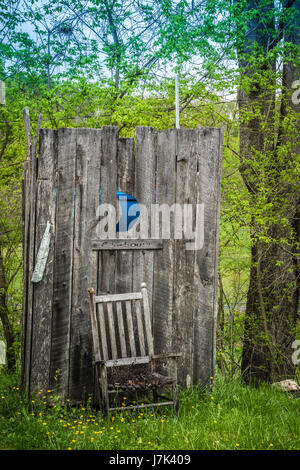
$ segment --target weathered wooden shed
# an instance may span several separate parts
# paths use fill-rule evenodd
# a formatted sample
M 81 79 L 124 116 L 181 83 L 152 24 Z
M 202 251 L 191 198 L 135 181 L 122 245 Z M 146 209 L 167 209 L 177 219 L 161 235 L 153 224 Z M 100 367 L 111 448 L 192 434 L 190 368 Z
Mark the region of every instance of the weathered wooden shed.
M 148 127 L 136 127 L 135 138 L 118 138 L 118 127 L 105 126 L 100 129 L 78 128 L 40 129 L 38 151 L 35 142 L 31 145 L 30 159 L 25 168 L 23 208 L 24 240 L 24 295 L 23 318 L 22 377 L 28 392 L 57 387 L 63 397 L 76 401 L 93 392 L 92 343 L 87 295 L 88 287 L 94 287 L 98 293 L 119 293 L 139 290 L 141 282 L 146 282 L 152 307 L 152 318 L 155 352 L 177 351 L 183 354 L 179 362 L 179 382 L 184 386 L 190 383 L 208 383 L 215 370 L 215 333 L 216 327 L 218 238 L 222 142 L 222 130 L 211 128 L 158 130 Z M 187 251 L 185 239 L 175 239 L 172 233 L 170 238 L 161 240 L 158 248 L 151 244 L 136 248 L 126 242 L 117 248 L 112 244 L 106 249 L 99 249 L 98 212 L 99 204 L 110 203 L 117 207 L 116 191 L 122 191 L 133 196 L 139 204 L 150 208 L 152 204 L 202 204 L 204 209 L 202 222 L 204 239 L 201 249 Z M 42 278 L 39 282 L 31 282 L 42 240 L 47 226 L 49 231 L 49 250 Z M 112 238 L 125 237 L 116 232 Z

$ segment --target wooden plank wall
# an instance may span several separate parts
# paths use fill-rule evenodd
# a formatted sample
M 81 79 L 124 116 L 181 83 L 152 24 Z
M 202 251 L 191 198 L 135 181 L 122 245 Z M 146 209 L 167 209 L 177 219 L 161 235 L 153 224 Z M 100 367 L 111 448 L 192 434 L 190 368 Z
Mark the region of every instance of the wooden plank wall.
M 93 286 L 98 294 L 131 292 L 140 289 L 141 281 L 147 283 L 152 316 L 155 353 L 179 352 L 183 354 L 179 364 L 179 382 L 184 386 L 193 383 L 206 384 L 214 374 L 217 289 L 218 232 L 222 145 L 222 131 L 218 129 L 171 129 L 158 131 L 154 128 L 137 127 L 135 139 L 118 138 L 118 127 L 105 126 L 101 129 L 41 129 L 40 134 L 38 164 L 32 163 L 29 171 L 25 167 L 23 216 L 24 232 L 24 286 L 22 375 L 28 390 L 35 391 L 56 386 L 64 398 L 80 401 L 95 390 L 92 363 L 92 342 L 88 306 L 87 288 Z M 189 204 L 204 203 L 204 246 L 200 251 L 185 250 L 186 240 L 175 240 L 171 229 L 172 239 L 164 240 L 162 250 L 127 250 L 91 251 L 91 240 L 97 238 L 97 214 L 101 187 L 101 203 L 108 202 L 114 204 L 118 212 L 116 190 L 129 193 L 148 208 L 153 204 Z M 51 243 L 44 276 L 40 283 L 32 284 L 31 279 L 35 259 L 48 220 L 51 224 Z M 117 322 L 120 312 L 113 312 L 113 321 Z

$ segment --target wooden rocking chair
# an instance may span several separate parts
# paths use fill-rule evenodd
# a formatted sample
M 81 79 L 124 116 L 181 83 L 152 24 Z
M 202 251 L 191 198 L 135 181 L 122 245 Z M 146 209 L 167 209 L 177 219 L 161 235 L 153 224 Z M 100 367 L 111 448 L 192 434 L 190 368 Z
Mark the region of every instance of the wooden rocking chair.
M 181 355 L 173 353 L 158 355 L 153 355 L 153 341 L 150 318 L 150 314 L 146 284 L 142 283 L 141 292 L 103 295 L 96 296 L 93 289 L 89 288 L 89 305 L 93 340 L 94 362 L 99 389 L 100 404 L 104 415 L 108 415 L 109 411 L 169 405 L 173 405 L 175 411 L 178 412 L 177 371 L 177 357 Z M 148 394 L 152 391 L 153 400 L 149 403 L 126 405 L 110 406 L 111 398 L 118 398 L 120 394 L 134 393 L 138 395 L 139 391 Z M 171 363 L 171 376 L 163 375 L 156 371 L 156 367 L 161 361 L 165 364 L 169 359 Z M 125 368 L 131 373 L 142 366 L 148 369 L 141 374 L 133 374 L 133 378 L 126 374 L 122 376 L 121 370 Z M 159 394 L 160 389 L 171 389 L 171 397 L 167 398 Z M 160 397 L 165 401 L 159 401 Z

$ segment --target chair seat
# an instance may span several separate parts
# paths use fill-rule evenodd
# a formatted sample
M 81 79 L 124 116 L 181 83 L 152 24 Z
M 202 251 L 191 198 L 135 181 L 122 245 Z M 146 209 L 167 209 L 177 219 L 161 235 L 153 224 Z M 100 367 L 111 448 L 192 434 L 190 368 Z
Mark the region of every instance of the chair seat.
M 136 375 L 130 379 L 129 377 L 124 380 L 118 382 L 114 380 L 108 383 L 108 387 L 109 391 L 145 391 L 149 389 L 157 389 L 171 386 L 175 380 L 171 377 L 165 376 L 155 372 L 146 375 Z

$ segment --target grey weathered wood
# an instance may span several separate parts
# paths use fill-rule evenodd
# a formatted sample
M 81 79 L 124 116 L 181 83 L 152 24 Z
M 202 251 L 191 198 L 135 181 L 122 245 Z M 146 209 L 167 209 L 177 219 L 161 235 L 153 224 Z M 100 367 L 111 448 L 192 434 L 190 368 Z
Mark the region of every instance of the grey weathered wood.
M 183 239 L 174 241 L 175 250 L 174 267 L 174 296 L 173 337 L 173 343 L 172 350 L 178 352 L 183 352 L 183 356 L 179 360 L 179 374 L 178 378 L 180 385 L 185 386 L 192 379 L 193 361 L 193 340 L 194 304 L 194 252 L 186 250 L 186 240 Z M 180 204 L 191 204 L 195 203 L 195 189 L 197 169 L 198 136 L 196 131 L 192 129 L 178 129 L 177 168 L 176 191 L 176 202 Z
M 126 341 L 125 337 L 125 333 L 123 317 L 122 310 L 122 306 L 121 302 L 116 302 L 117 315 L 118 325 L 120 340 L 121 353 L 122 357 L 126 357 L 127 355 Z
M 106 366 L 109 367 L 128 366 L 130 365 L 143 364 L 149 363 L 151 361 L 151 357 L 149 356 L 138 356 L 139 357 L 118 358 L 120 359 L 111 360 L 107 360 L 106 362 Z
M 144 332 L 143 328 L 142 315 L 141 304 L 140 300 L 136 300 L 134 304 L 135 304 L 135 308 L 137 320 L 138 335 L 140 351 L 140 355 L 143 356 L 145 355 L 145 349 Z
M 26 141 L 27 146 L 26 147 L 26 157 L 28 164 L 27 171 L 28 169 L 28 178 L 30 182 L 31 168 L 31 164 L 30 160 L 31 152 L 32 141 L 31 136 L 31 125 L 29 111 L 28 107 L 23 108 L 23 120 L 25 129 Z
M 135 165 L 134 142 L 134 138 L 120 138 L 118 141 L 118 150 L 117 157 L 118 163 L 117 186 L 118 190 L 134 196 L 134 169 Z M 133 280 L 132 276 L 133 252 L 127 249 L 116 252 L 115 290 L 120 293 L 125 292 L 131 292 L 133 289 L 132 284 Z M 127 233 L 120 233 L 116 235 L 120 238 L 124 237 Z
M 107 337 L 105 324 L 104 311 L 103 305 L 104 304 L 100 303 L 98 308 L 99 316 L 99 328 L 100 326 L 99 334 L 101 338 L 102 354 L 102 359 L 106 361 L 109 357 L 108 352 Z M 98 301 L 95 298 L 96 302 Z
M 131 300 L 142 299 L 142 295 L 141 292 L 134 292 L 132 293 L 114 294 L 110 294 L 98 296 L 96 296 L 96 302 L 99 303 L 111 302 L 120 301 Z
M 160 353 L 172 350 L 172 327 L 173 305 L 173 283 L 174 261 L 174 244 L 172 230 L 172 226 L 174 222 L 174 217 L 171 213 L 171 239 L 167 239 L 163 240 L 163 248 L 162 252 L 154 253 L 154 272 L 153 315 L 153 333 L 155 344 L 155 352 Z M 156 188 L 156 204 L 167 204 L 171 207 L 175 202 L 176 153 L 176 142 L 177 132 L 175 128 L 158 132 L 157 165 Z
M 148 350 L 148 354 L 152 356 L 154 352 L 153 345 L 152 329 L 151 324 L 151 315 L 148 296 L 146 284 L 142 283 L 141 287 L 141 291 L 143 300 L 144 315 L 145 321 L 145 325 L 147 342 Z
M 41 389 L 49 388 L 50 353 L 52 320 L 53 294 L 53 279 L 54 273 L 53 268 L 55 227 L 56 199 L 56 183 L 57 131 L 50 129 L 42 129 L 40 132 L 40 139 L 38 165 L 36 216 L 38 222 L 36 225 L 35 258 L 38 250 L 48 221 L 51 225 L 50 232 L 50 241 L 49 252 L 43 278 L 33 286 L 34 290 L 33 303 L 33 318 L 32 353 L 31 376 L 32 385 L 31 390 L 37 391 Z
M 58 159 L 57 163 L 58 173 L 58 187 L 56 217 L 55 252 L 54 257 L 54 267 L 55 271 L 52 331 L 51 354 L 50 385 L 53 387 L 57 385 L 63 399 L 68 393 L 69 370 L 70 333 L 72 300 L 72 280 L 74 253 L 73 249 L 74 245 L 74 224 L 75 202 L 75 181 L 76 159 L 76 129 L 66 129 L 62 128 L 58 130 Z M 59 378 L 56 384 L 55 376 Z
M 215 342 L 214 333 L 216 325 L 217 283 L 218 276 L 217 272 L 218 254 L 217 250 L 218 242 L 218 229 L 221 169 L 222 155 L 221 151 L 222 141 L 222 133 L 219 129 L 207 128 L 198 128 L 199 148 L 197 156 L 198 161 L 197 194 L 197 200 L 204 203 L 204 243 L 205 249 L 195 251 L 195 272 L 194 276 L 195 294 L 194 324 L 193 379 L 194 383 L 210 384 L 210 377 L 214 376 L 215 350 Z M 208 180 L 212 184 L 207 184 Z
M 89 287 L 97 285 L 97 271 L 98 253 L 90 250 L 90 240 L 97 235 L 97 211 L 99 204 L 100 172 L 100 155 L 101 129 L 95 129 L 77 128 L 76 154 L 75 204 L 74 239 L 74 255 L 72 281 L 72 308 L 71 317 L 69 389 L 73 399 L 79 400 L 84 399 L 84 395 L 93 393 L 93 389 L 92 346 L 87 291 Z
M 153 321 L 154 351 L 162 354 L 171 350 L 182 353 L 179 365 L 180 384 L 186 385 L 186 377 L 190 375 L 190 381 L 204 383 L 210 375 L 214 375 L 215 347 L 216 283 L 222 132 L 213 129 L 171 130 L 157 132 L 152 128 L 137 128 L 135 153 L 133 139 L 117 139 L 117 128 L 106 126 L 102 129 L 59 129 L 58 134 L 57 186 L 46 174 L 39 173 L 36 185 L 36 159 L 28 158 L 23 202 L 24 286 L 22 349 L 22 376 L 28 391 L 45 382 L 48 367 L 51 387 L 55 385 L 54 376 L 59 368 L 61 394 L 80 402 L 84 391 L 90 393 L 93 389 L 94 376 L 91 372 L 92 354 L 92 338 L 88 307 L 87 287 L 94 286 L 97 295 L 138 291 L 143 280 L 148 284 L 150 327 Z M 97 240 L 97 213 L 100 186 L 102 202 L 117 204 L 116 189 L 135 196 L 139 205 L 144 204 L 149 208 L 155 201 L 160 204 L 187 203 L 202 203 L 205 207 L 205 220 L 204 247 L 196 252 L 186 250 L 186 240 L 161 240 L 148 233 L 147 242 L 137 239 L 134 244 L 148 243 L 148 248 L 137 249 L 130 247 L 132 240 L 124 239 L 124 234 L 114 234 L 111 240 L 101 240 L 100 244 L 110 248 L 104 250 L 92 249 L 92 240 Z M 122 297 L 112 312 L 117 354 L 125 358 L 130 354 L 136 356 L 141 350 L 135 342 L 138 338 L 138 321 L 132 300 Z M 53 261 L 46 264 L 45 278 L 32 289 L 31 278 L 35 256 L 48 216 L 53 218 L 53 200 L 56 200 L 54 243 Z M 97 308 L 99 335 L 103 332 L 103 340 L 100 344 L 101 358 L 108 358 L 112 348 L 110 338 L 105 336 L 110 331 L 106 306 L 101 320 L 101 303 Z M 37 135 L 32 144 L 28 116 L 25 112 L 30 156 L 37 147 Z M 57 131 L 45 130 L 41 142 L 39 167 L 43 171 L 43 154 L 46 143 L 44 136 Z M 151 343 L 147 334 L 150 330 L 145 317 L 142 322 L 145 336 L 145 353 Z M 51 335 L 50 356 L 45 353 Z M 51 291 L 51 268 L 53 272 L 53 295 Z M 41 353 L 45 358 L 44 364 L 39 363 Z M 51 312 L 53 310 L 52 327 L 50 332 Z M 48 285 L 42 292 L 44 279 Z
M 100 362 L 101 358 L 99 339 L 99 333 L 97 317 L 96 310 L 95 294 L 94 289 L 90 288 L 88 290 L 89 294 L 88 299 L 89 304 L 90 318 L 92 330 L 93 347 L 94 353 L 94 358 L 95 362 Z
M 163 240 L 149 239 L 139 239 L 133 240 L 127 239 L 129 240 L 121 239 L 106 239 L 104 240 L 92 240 L 91 246 L 92 250 L 159 250 L 163 248 Z M 121 267 L 119 263 L 119 268 L 123 274 L 123 266 Z M 129 277 L 131 275 L 130 270 L 128 273 Z
M 103 126 L 101 130 L 102 135 L 101 142 L 101 173 L 100 177 L 101 197 L 101 204 L 108 203 L 113 205 L 117 210 L 117 199 L 116 195 L 117 185 L 117 159 L 118 137 L 118 127 L 114 126 Z M 98 283 L 98 293 L 103 294 L 115 292 L 115 277 L 116 255 L 115 251 L 104 251 L 99 254 Z M 115 230 L 110 236 L 114 238 L 117 236 Z
M 29 225 L 28 227 L 29 220 L 28 201 L 28 197 L 30 185 L 28 179 L 28 162 L 25 162 L 23 168 L 22 196 L 22 244 L 23 266 L 23 280 L 22 287 L 23 285 L 22 308 L 22 334 L 21 357 L 21 382 L 22 386 L 25 386 L 25 373 L 26 357 L 25 359 L 26 351 L 26 341 L 27 319 L 27 305 L 28 283 L 28 237 Z
M 108 416 L 109 404 L 108 390 L 107 381 L 107 369 L 105 364 L 101 363 L 97 366 L 98 368 L 98 374 L 101 391 L 102 410 L 104 414 L 104 416 Z
M 23 251 L 24 255 L 23 260 L 23 273 L 24 277 L 23 284 L 24 288 L 23 297 L 23 315 L 22 338 L 22 356 L 21 360 L 22 366 L 21 377 L 21 381 L 28 393 L 29 389 L 30 347 L 30 337 L 31 331 L 30 318 L 27 318 L 31 315 L 28 311 L 28 298 L 31 287 L 29 283 L 29 259 L 30 237 L 30 204 L 31 182 L 30 176 L 31 172 L 30 166 L 31 164 L 30 160 L 31 150 L 31 125 L 28 107 L 23 109 L 23 116 L 26 138 L 26 167 L 24 167 L 24 195 L 25 199 L 24 206 L 24 244 Z
M 138 203 L 146 206 L 150 215 L 151 206 L 155 201 L 155 178 L 156 156 L 156 146 L 157 136 L 156 129 L 151 127 L 137 127 L 135 137 L 135 197 Z M 153 273 L 153 251 L 135 251 L 133 254 L 133 290 L 139 289 L 142 282 L 146 282 L 149 298 L 149 302 L 152 307 Z M 152 311 L 151 313 L 151 322 L 152 320 Z
M 128 328 L 129 340 L 130 347 L 131 353 L 132 356 L 136 356 L 136 351 L 134 335 L 133 321 L 132 314 L 131 303 L 130 301 L 126 301 L 125 303 L 126 307 L 126 316 Z
M 116 359 L 118 355 L 117 353 L 116 332 L 116 328 L 114 320 L 112 303 L 108 301 L 107 306 L 107 310 L 108 320 L 110 339 L 111 351 L 111 355 L 112 359 Z
M 151 363 L 151 373 L 156 382 L 163 380 L 164 386 L 172 387 L 172 401 L 164 402 L 160 402 L 160 406 L 172 404 L 175 410 L 178 411 L 177 377 L 176 364 L 172 369 L 176 374 L 171 377 L 164 377 L 155 372 L 155 364 L 158 359 L 171 359 L 173 363 L 177 361 L 178 354 L 152 356 L 152 336 L 149 305 L 146 285 L 143 282 L 141 288 L 141 298 L 135 299 L 125 300 L 126 306 L 126 313 L 125 318 L 127 328 L 124 329 L 121 306 L 121 302 L 117 300 L 106 302 L 107 311 L 108 333 L 110 346 L 109 357 L 102 357 L 99 362 L 100 350 L 98 344 L 94 350 L 95 365 L 99 378 L 100 393 L 103 412 L 106 416 L 111 409 L 123 409 L 123 407 L 110 407 L 109 400 L 109 394 L 115 393 L 115 390 L 108 389 L 107 368 L 111 367 L 132 366 L 142 364 Z M 104 324 L 104 302 L 101 302 L 101 296 L 98 296 L 98 302 L 93 289 L 89 289 L 89 304 L 93 330 L 93 339 L 99 334 L 98 341 L 103 344 L 103 337 L 106 343 L 107 331 Z M 121 358 L 118 350 L 116 339 L 117 327 L 114 321 L 113 312 L 115 305 L 119 322 L 119 332 L 123 331 L 123 346 L 121 346 Z M 131 303 L 134 305 L 137 323 L 137 336 L 134 338 L 131 313 Z M 127 330 L 129 336 L 129 340 L 132 357 L 124 357 L 126 350 L 125 330 Z M 99 316 L 102 317 L 102 326 L 100 318 L 100 329 L 94 328 L 97 323 L 95 309 L 96 303 L 100 306 Z M 144 391 L 145 387 L 138 384 L 128 386 L 137 392 Z M 138 355 L 136 355 L 135 346 L 131 347 L 135 339 L 137 344 Z M 120 390 L 126 389 L 126 384 L 120 384 Z M 154 392 L 153 396 L 156 401 L 158 398 L 158 394 Z M 146 339 L 147 337 L 148 355 L 146 355 Z M 104 297 L 114 298 L 118 296 L 108 295 Z M 123 296 L 130 297 L 130 294 L 123 294 Z M 115 387 L 111 383 L 110 388 Z M 98 342 L 94 339 L 94 344 Z M 135 405 L 131 408 L 139 407 Z

